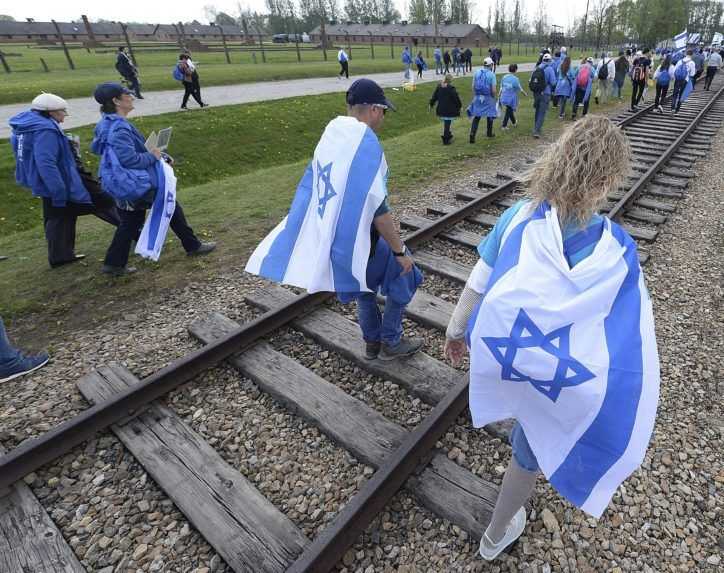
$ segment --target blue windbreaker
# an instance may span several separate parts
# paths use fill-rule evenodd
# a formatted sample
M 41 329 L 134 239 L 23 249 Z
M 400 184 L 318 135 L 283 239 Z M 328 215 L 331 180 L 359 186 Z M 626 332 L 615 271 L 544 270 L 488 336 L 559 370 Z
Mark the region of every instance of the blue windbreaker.
M 153 190 L 158 188 L 158 178 L 156 168 L 157 158 L 146 150 L 144 137 L 140 133 L 128 120 L 117 114 L 103 114 L 95 129 L 94 138 L 91 144 L 91 151 L 101 157 L 106 146 L 110 145 L 115 153 L 121 165 L 127 169 L 147 170 Z M 110 137 L 109 134 L 110 126 L 117 122 Z M 99 167 L 98 177 L 103 181 L 103 173 Z
M 497 109 L 496 100 L 492 93 L 493 89 L 496 85 L 496 76 L 490 69 L 482 68 L 475 73 L 473 79 L 473 100 L 466 110 L 469 117 L 497 117 Z M 483 88 L 478 90 L 475 86 L 479 77 L 483 82 Z
M 519 80 L 514 74 L 507 74 L 501 79 L 500 96 L 500 101 L 501 105 L 505 105 L 510 107 L 514 110 L 517 110 L 518 104 L 518 95 L 522 88 Z
M 572 66 L 570 66 L 568 72 L 564 75 L 559 69 L 558 78 L 554 93 L 555 96 L 562 96 L 568 98 L 573 98 L 575 93 L 575 81 L 577 70 Z
M 51 199 L 53 207 L 64 207 L 69 202 L 91 204 L 90 195 L 83 184 L 78 172 L 70 142 L 57 122 L 34 111 L 26 111 L 13 116 L 9 122 L 12 129 L 11 142 L 16 162 L 15 178 L 17 183 L 32 190 L 33 196 Z

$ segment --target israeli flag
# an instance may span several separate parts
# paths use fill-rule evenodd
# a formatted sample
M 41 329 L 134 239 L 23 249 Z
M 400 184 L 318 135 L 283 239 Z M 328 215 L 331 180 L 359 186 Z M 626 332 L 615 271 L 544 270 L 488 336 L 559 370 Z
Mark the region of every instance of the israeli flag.
M 599 518 L 619 485 L 641 464 L 652 433 L 659 394 L 659 366 L 652 309 L 633 240 L 616 224 L 604 218 L 598 234 L 585 230 L 565 240 L 578 242 L 579 247 L 595 243 L 594 252 L 571 269 L 567 262 L 556 210 L 545 203 L 536 208 L 524 206 L 514 217 L 502 238 L 502 245 L 477 314 L 470 321 L 471 360 L 469 402 L 475 427 L 511 417 L 519 421 L 543 472 L 555 489 L 579 508 Z
M 371 227 L 374 214 L 386 196 L 387 164 L 377 136 L 368 126 L 354 118 L 339 116 L 328 124 L 314 152 L 314 156 L 297 188 L 289 213 L 282 221 L 258 246 L 247 263 L 246 271 L 278 282 L 303 288 L 310 292 L 357 292 L 370 290 L 366 284 L 366 269 L 371 247 Z
M 697 33 L 693 33 L 689 35 L 688 40 L 687 39 L 688 44 L 696 44 L 700 42 L 701 38 L 701 34 Z
M 144 223 L 139 239 L 136 244 L 135 253 L 145 258 L 155 261 L 159 259 L 176 205 L 176 178 L 172 168 L 164 161 L 156 161 L 156 168 L 159 185 L 151 210 Z
M 674 37 L 674 44 L 675 48 L 683 48 L 687 46 L 688 34 L 686 29 L 682 32 Z
M 724 37 L 721 32 L 715 32 L 713 36 L 712 42 L 712 46 L 720 46 Z

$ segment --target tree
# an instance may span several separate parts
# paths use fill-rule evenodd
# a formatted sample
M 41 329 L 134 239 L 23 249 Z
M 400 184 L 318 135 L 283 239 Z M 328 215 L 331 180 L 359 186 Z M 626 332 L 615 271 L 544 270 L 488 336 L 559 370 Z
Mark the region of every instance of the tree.
M 439 24 L 444 22 L 447 18 L 447 6 L 445 0 L 426 0 L 426 8 L 427 18 L 430 23 L 435 23 Z
M 14 22 L 16 21 L 15 18 L 9 15 L 0 14 L 0 21 L 5 21 Z
M 428 21 L 426 0 L 409 0 L 408 9 L 408 20 L 412 23 L 422 24 Z
M 533 23 L 534 32 L 537 38 L 538 44 L 542 44 L 543 38 L 548 28 L 548 19 L 545 0 L 539 0 L 539 3 Z
M 470 23 L 471 5 L 469 0 L 450 0 L 449 14 L 448 17 L 452 23 Z
M 397 22 L 400 20 L 401 16 L 399 12 L 395 7 L 393 0 L 378 0 L 378 11 L 379 19 L 381 23 L 388 22 L 388 23 Z

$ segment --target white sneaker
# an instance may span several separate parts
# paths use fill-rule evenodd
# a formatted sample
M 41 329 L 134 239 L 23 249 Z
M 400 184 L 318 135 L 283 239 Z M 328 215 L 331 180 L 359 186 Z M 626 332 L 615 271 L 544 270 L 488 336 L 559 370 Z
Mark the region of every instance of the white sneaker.
M 486 560 L 491 561 L 495 559 L 510 545 L 519 538 L 525 529 L 526 519 L 525 509 L 521 507 L 511 520 L 502 539 L 496 544 L 489 539 L 486 531 L 481 539 L 479 550 L 480 556 Z

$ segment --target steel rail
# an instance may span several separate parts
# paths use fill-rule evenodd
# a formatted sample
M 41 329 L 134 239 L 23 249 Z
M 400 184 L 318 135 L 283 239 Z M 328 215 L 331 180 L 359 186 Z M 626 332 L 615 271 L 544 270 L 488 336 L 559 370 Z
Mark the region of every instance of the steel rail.
M 621 198 L 615 204 L 607 214 L 610 219 L 615 220 L 620 219 L 627 207 L 638 198 L 646 185 L 655 177 L 658 172 L 673 155 L 695 129 L 699 123 L 706 115 L 709 110 L 717 101 L 724 91 L 724 87 L 722 87 L 709 100 L 695 117 L 690 124 L 672 143 L 651 166 Z

